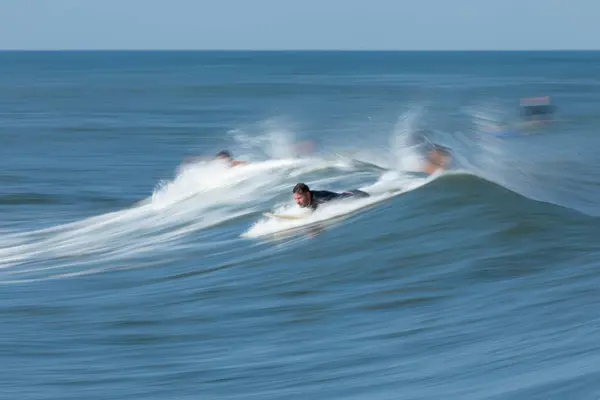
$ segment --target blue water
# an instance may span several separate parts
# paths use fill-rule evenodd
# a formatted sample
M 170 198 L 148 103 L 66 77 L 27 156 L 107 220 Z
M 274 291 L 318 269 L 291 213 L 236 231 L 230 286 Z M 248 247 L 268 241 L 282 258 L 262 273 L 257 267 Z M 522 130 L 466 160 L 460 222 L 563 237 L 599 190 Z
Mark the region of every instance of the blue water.
M 4 368 L 0 376 L 0 398 L 5 399 L 449 399 L 596 399 L 600 397 L 600 227 L 600 157 L 600 53 L 594 52 L 447 52 L 0 52 L 0 351 Z M 290 190 L 298 181 L 325 190 L 364 189 L 373 195 L 367 199 L 328 204 L 297 221 L 268 219 L 263 212 L 297 213 Z M 413 139 L 422 137 L 450 148 L 454 159 L 448 171 L 431 175 L 420 173 L 425 147 Z M 549 95 L 557 111 L 546 124 L 527 124 L 518 113 L 520 98 Z M 224 148 L 249 164 L 232 168 L 211 158 Z

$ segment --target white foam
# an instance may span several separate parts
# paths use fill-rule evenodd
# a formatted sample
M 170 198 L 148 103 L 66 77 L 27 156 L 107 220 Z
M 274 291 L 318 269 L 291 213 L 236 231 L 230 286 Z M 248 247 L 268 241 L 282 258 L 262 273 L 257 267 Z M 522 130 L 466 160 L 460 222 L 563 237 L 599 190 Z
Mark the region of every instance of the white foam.
M 144 261 L 152 254 L 160 254 L 161 258 L 172 257 L 188 240 L 197 249 L 209 252 L 223 252 L 222 245 L 214 239 L 208 230 L 226 222 L 258 212 L 291 205 L 291 187 L 310 176 L 309 185 L 314 188 L 341 191 L 361 186 L 373 196 L 368 198 L 325 205 L 304 221 L 286 221 L 260 220 L 246 232 L 237 232 L 245 237 L 257 237 L 289 227 L 327 220 L 348 214 L 391 197 L 395 192 L 412 190 L 427 182 L 428 178 L 412 176 L 398 171 L 365 170 L 365 166 L 349 158 L 311 155 L 298 158 L 292 157 L 291 137 L 280 131 L 272 131 L 268 139 L 261 138 L 247 147 L 264 146 L 264 140 L 271 144 L 265 152 L 272 154 L 265 160 L 255 160 L 249 164 L 232 167 L 218 161 L 198 161 L 181 166 L 173 178 L 161 181 L 150 196 L 129 208 L 49 228 L 23 232 L 5 232 L 0 237 L 0 270 L 11 282 L 17 276 L 24 280 L 86 275 L 92 271 L 107 271 L 106 262 L 116 266 L 135 260 L 135 265 L 149 265 Z M 388 166 L 394 165 L 394 158 L 405 156 L 401 145 L 385 151 L 374 148 L 372 154 L 374 161 L 388 160 Z M 243 135 L 237 132 L 238 143 L 244 142 Z M 277 204 L 284 197 L 285 203 Z

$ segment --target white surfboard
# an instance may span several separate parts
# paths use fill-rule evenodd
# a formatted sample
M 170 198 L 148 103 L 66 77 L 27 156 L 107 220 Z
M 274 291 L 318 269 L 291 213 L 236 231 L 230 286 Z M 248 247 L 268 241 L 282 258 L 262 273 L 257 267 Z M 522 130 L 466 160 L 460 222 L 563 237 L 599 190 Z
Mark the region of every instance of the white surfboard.
M 262 213 L 266 216 L 271 218 L 289 220 L 299 220 L 304 218 L 304 216 L 287 215 L 268 213 Z

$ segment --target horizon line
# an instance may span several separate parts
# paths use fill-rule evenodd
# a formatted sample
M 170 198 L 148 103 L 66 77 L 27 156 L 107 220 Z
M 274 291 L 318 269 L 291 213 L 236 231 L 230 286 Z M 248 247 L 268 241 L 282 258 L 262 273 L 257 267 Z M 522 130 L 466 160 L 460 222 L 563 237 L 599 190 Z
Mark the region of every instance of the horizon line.
M 204 49 L 188 49 L 184 48 L 178 49 L 137 49 L 133 48 L 129 49 L 125 48 L 121 49 L 102 48 L 96 49 L 62 49 L 58 48 L 54 49 L 0 49 L 0 52 L 97 52 L 599 52 L 600 48 L 595 49 L 589 48 L 561 49 L 458 49 L 338 49 L 334 48 L 328 49 L 313 49 L 309 48 L 301 49 L 242 49 L 212 49 L 208 48 Z

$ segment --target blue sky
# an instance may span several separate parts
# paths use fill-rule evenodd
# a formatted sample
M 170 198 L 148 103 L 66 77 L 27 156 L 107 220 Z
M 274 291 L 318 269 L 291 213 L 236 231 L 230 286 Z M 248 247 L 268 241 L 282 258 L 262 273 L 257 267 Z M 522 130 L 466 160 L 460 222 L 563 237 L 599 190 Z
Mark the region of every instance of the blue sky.
M 455 50 L 600 49 L 600 0 L 313 0 L 22 0 L 0 0 L 0 49 L 50 50 L 85 49 L 260 49 Z

